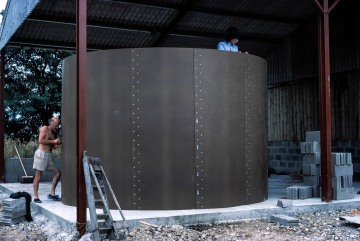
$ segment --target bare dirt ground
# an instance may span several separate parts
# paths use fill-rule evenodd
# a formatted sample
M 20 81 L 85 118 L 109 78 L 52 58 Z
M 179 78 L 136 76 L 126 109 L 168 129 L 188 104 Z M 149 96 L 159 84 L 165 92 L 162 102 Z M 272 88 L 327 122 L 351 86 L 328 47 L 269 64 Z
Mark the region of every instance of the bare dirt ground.
M 35 241 L 40 240 L 38 241 L 48 240 L 43 235 L 43 230 L 36 225 L 32 223 L 24 223 L 26 222 L 17 225 L 7 226 L 0 226 L 0 240 L 22 240 L 28 240 Z
M 340 216 L 347 216 L 360 215 L 357 210 L 348 211 L 326 212 L 319 213 L 305 214 L 296 216 L 299 220 L 299 225 L 295 226 L 287 226 L 271 223 L 268 219 L 258 220 L 249 220 L 236 223 L 232 223 L 216 225 L 199 225 L 186 228 L 181 226 L 168 226 L 152 227 L 148 225 L 141 225 L 133 230 L 127 235 L 127 239 L 136 241 L 145 240 L 175 240 L 179 241 L 192 240 L 215 241 L 259 240 L 280 240 L 278 241 L 293 240 L 360 240 L 360 231 L 359 227 L 348 222 L 340 220 Z
M 251 220 L 245 220 L 235 223 L 229 223 L 205 225 L 199 225 L 187 227 L 177 225 L 175 226 L 157 226 L 149 224 L 141 224 L 128 232 L 125 237 L 125 240 L 132 241 L 143 241 L 147 240 L 152 241 L 217 241 L 264 240 L 280 240 L 278 241 L 293 240 L 360 240 L 360 227 L 354 224 L 340 219 L 343 216 L 360 216 L 360 210 L 352 210 L 340 211 L 329 212 L 318 212 L 306 214 L 291 214 L 300 221 L 297 226 L 286 226 L 275 223 L 271 223 L 269 219 Z M 56 224 L 50 221 L 40 214 L 32 213 L 34 221 L 30 222 L 25 221 L 16 225 L 6 226 L 0 226 L 0 241 L 15 241 L 36 240 L 43 241 L 47 240 L 54 241 L 82 241 L 91 240 L 90 235 L 86 235 L 80 239 L 75 230 L 73 233 L 66 233 Z M 0 193 L 0 212 L 2 209 L 2 199 L 9 197 L 3 193 Z
M 23 241 L 27 240 L 36 241 L 45 241 L 49 240 L 54 241 L 74 241 L 79 240 L 77 233 L 78 232 L 70 233 L 63 232 L 59 226 L 51 221 L 50 221 L 43 216 L 38 214 L 33 217 L 34 221 L 30 222 L 25 221 L 15 225 L 8 226 L 4 226 L 0 225 L 0 241 Z
M 342 221 L 339 217 L 344 216 L 359 215 L 359 210 L 353 210 L 349 211 L 323 212 L 307 214 L 303 214 L 295 216 L 299 219 L 299 225 L 295 226 L 287 226 L 271 223 L 268 219 L 254 220 L 245 220 L 240 222 L 215 225 L 200 225 L 188 227 L 178 226 L 162 226 L 156 227 L 145 224 L 141 224 L 137 227 L 133 229 L 126 235 L 125 240 L 140 241 L 150 240 L 163 241 L 193 241 L 197 240 L 206 241 L 223 241 L 254 240 L 277 240 L 281 241 L 290 240 L 360 240 L 360 231 L 359 227 L 346 221 Z M 61 229 L 40 215 L 35 215 L 33 222 L 25 222 L 10 226 L 0 226 L 0 240 L 13 241 L 37 240 L 41 241 L 50 240 L 58 241 L 62 240 L 67 241 L 74 241 L 80 239 L 74 234 L 64 233 Z M 89 237 L 85 238 L 79 240 L 91 240 Z

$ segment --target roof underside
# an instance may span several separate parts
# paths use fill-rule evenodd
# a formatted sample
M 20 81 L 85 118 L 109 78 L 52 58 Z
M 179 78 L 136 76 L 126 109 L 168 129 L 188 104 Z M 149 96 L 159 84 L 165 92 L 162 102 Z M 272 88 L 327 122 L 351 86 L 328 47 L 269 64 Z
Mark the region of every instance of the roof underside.
M 240 50 L 264 57 L 281 44 L 285 38 L 317 11 L 317 7 L 314 0 L 221 0 L 87 0 L 88 50 L 94 50 L 120 48 L 167 47 L 215 48 L 218 41 L 223 39 L 225 30 L 230 26 L 238 27 L 241 35 L 239 43 Z M 5 45 L 65 49 L 74 50 L 76 38 L 76 0 L 9 0 L 5 14 L 1 34 L 0 49 Z M 15 25 L 11 22 L 19 21 Z

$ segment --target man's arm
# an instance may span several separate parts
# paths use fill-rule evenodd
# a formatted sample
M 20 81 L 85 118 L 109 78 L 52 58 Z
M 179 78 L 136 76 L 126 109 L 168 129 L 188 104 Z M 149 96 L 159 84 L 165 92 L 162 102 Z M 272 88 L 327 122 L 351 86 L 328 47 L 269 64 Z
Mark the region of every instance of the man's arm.
M 226 50 L 225 44 L 223 42 L 219 42 L 217 46 L 217 50 Z

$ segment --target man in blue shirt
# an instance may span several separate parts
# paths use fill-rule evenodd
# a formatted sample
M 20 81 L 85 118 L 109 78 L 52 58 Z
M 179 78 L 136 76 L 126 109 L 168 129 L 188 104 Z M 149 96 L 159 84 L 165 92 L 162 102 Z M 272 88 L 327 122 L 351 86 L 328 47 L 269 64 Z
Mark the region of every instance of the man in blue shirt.
M 217 46 L 217 49 L 220 50 L 228 51 L 239 52 L 238 48 L 239 47 L 235 45 L 238 43 L 238 38 L 239 34 L 238 29 L 234 27 L 231 27 L 227 29 L 227 32 L 225 41 L 219 42 Z

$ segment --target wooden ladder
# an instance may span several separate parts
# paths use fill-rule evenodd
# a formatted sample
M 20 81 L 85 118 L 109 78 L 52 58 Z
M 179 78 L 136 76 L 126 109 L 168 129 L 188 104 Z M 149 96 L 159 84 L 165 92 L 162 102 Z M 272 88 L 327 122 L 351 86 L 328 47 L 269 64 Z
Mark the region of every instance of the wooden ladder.
M 125 218 L 115 195 L 108 179 L 102 166 L 100 158 L 92 157 L 88 157 L 86 151 L 83 152 L 83 164 L 86 187 L 88 205 L 90 216 L 90 222 L 87 228 L 89 232 L 93 232 L 93 240 L 98 241 L 101 237 L 108 238 L 122 239 L 128 230 Z M 107 191 L 111 193 L 114 202 L 123 220 L 121 221 L 114 221 L 110 211 L 108 202 Z M 97 212 L 101 208 L 102 208 L 101 212 Z

